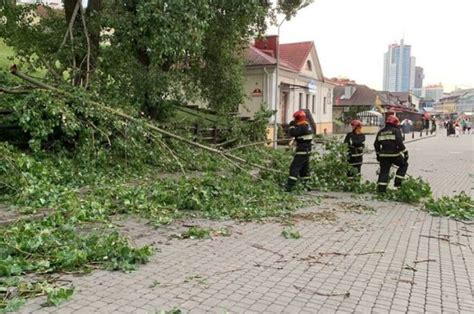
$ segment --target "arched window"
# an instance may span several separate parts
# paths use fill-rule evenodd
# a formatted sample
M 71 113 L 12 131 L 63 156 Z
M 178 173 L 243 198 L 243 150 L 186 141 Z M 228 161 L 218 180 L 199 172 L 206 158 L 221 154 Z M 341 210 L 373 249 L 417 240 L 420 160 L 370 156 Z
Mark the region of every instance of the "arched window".
M 307 60 L 306 64 L 306 68 L 307 70 L 312 71 L 312 64 L 310 60 Z

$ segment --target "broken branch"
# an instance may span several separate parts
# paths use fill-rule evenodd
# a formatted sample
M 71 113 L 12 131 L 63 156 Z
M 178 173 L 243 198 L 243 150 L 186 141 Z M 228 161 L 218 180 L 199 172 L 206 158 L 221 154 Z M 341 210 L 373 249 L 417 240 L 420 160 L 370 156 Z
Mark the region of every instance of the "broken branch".
M 132 116 L 128 115 L 117 109 L 114 109 L 96 101 L 88 100 L 83 100 L 87 103 L 103 110 L 108 113 L 136 123 L 141 123 L 146 127 L 163 135 L 202 149 L 212 153 L 215 153 L 221 156 L 224 155 L 227 157 L 239 162 L 248 164 L 260 169 L 273 172 L 280 173 L 280 171 L 253 163 L 239 157 L 220 150 L 197 143 L 160 128 L 148 122 L 146 122 Z M 10 68 L 10 72 L 14 75 L 38 87 L 52 91 L 60 95 L 70 98 L 76 98 L 74 95 L 68 92 L 44 83 L 25 74 L 18 70 L 17 66 L 15 64 Z
M 436 260 L 434 259 L 420 259 L 422 260 L 418 260 L 414 261 L 415 264 L 425 262 L 436 262 Z
M 258 244 L 252 244 L 251 246 L 255 248 L 269 252 L 279 256 L 281 259 L 282 257 L 283 259 L 284 255 L 278 252 L 273 251 Z

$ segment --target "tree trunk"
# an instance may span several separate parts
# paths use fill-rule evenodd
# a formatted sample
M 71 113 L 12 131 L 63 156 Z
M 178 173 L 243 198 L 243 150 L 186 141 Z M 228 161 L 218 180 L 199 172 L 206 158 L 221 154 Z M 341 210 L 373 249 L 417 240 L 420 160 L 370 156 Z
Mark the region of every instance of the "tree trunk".
M 87 28 L 87 34 L 89 37 L 90 50 L 89 63 L 89 77 L 94 72 L 97 65 L 100 43 L 100 33 L 101 29 L 100 20 L 100 12 L 102 8 L 102 0 L 89 0 L 87 9 L 85 7 L 85 16 Z M 86 80 L 88 68 L 87 61 L 83 61 L 87 58 L 87 53 L 77 53 L 77 51 L 73 57 L 77 67 L 75 71 L 74 81 L 77 86 L 81 85 Z M 79 0 L 64 0 L 64 6 L 66 22 L 66 25 L 69 25 L 73 16 L 76 5 Z M 85 35 L 85 30 L 81 22 L 81 12 L 78 12 L 71 31 L 76 35 L 81 34 Z M 85 36 L 79 37 L 84 41 L 83 45 L 87 45 Z

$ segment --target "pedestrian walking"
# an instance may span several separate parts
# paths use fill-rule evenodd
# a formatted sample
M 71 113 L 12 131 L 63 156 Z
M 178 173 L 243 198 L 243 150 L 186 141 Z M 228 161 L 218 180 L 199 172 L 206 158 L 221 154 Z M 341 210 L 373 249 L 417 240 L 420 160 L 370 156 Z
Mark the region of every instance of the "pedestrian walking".
M 447 136 L 449 137 L 451 135 L 455 135 L 456 131 L 455 130 L 454 122 L 450 120 L 449 121 L 448 120 L 446 124 Z
M 363 161 L 363 152 L 365 145 L 365 136 L 362 132 L 362 122 L 358 120 L 353 120 L 351 123 L 352 131 L 347 134 L 343 142 L 348 145 L 348 162 L 352 167 L 351 171 L 348 172 L 348 177 L 352 178 L 356 176 L 360 179 L 361 168 Z
M 289 133 L 292 138 L 293 136 L 297 144 L 295 155 L 291 164 L 290 167 L 289 175 L 286 186 L 286 191 L 291 192 L 296 184 L 299 176 L 303 182 L 305 189 L 309 190 L 308 181 L 310 177 L 310 167 L 309 163 L 312 146 L 313 132 L 311 127 L 306 118 L 306 114 L 302 109 L 293 114 L 294 120 L 290 122 Z
M 466 123 L 467 133 L 470 134 L 471 134 L 472 122 L 469 120 L 467 120 Z
M 395 179 L 394 186 L 399 187 L 402 183 L 408 168 L 408 152 L 405 147 L 399 127 L 400 123 L 399 119 L 393 115 L 389 115 L 386 120 L 386 126 L 378 132 L 374 143 L 377 159 L 380 165 L 380 170 L 378 180 L 377 191 L 380 193 L 385 193 L 389 182 L 389 175 L 392 165 L 398 166 Z
M 455 131 L 455 137 L 459 137 L 459 136 L 461 132 L 461 127 L 458 121 L 456 121 L 454 125 Z
M 430 133 L 432 134 L 436 132 L 437 127 L 435 118 L 432 118 L 431 123 L 431 128 Z
M 460 126 L 462 130 L 462 132 L 464 135 L 467 129 L 466 120 L 464 119 L 462 119 L 460 123 Z

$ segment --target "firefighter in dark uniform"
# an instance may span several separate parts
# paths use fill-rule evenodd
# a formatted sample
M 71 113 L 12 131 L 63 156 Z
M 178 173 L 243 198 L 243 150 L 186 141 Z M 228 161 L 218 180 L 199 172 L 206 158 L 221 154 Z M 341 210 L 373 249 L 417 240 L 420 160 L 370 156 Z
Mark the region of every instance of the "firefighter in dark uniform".
M 290 136 L 295 138 L 296 144 L 297 145 L 295 155 L 291 164 L 286 189 L 288 192 L 292 190 L 296 184 L 299 176 L 303 183 L 306 189 L 309 189 L 307 183 L 310 177 L 310 168 L 309 163 L 312 145 L 313 133 L 312 129 L 306 118 L 306 113 L 301 110 L 294 113 L 293 116 L 294 120 L 290 122 L 289 132 Z
M 365 145 L 365 136 L 362 132 L 362 122 L 358 120 L 354 120 L 351 122 L 352 132 L 347 133 L 344 141 L 348 146 L 349 151 L 348 154 L 348 160 L 349 164 L 353 167 L 353 171 L 348 171 L 348 176 L 352 177 L 356 176 L 360 178 L 361 168 L 363 161 L 363 152 Z
M 386 192 L 389 180 L 389 173 L 392 165 L 398 166 L 395 179 L 394 186 L 397 187 L 401 186 L 403 180 L 408 168 L 408 152 L 403 142 L 402 135 L 399 128 L 400 122 L 396 116 L 391 115 L 386 118 L 386 126 L 378 132 L 374 145 L 378 161 L 380 165 L 380 170 L 377 190 L 382 193 Z

